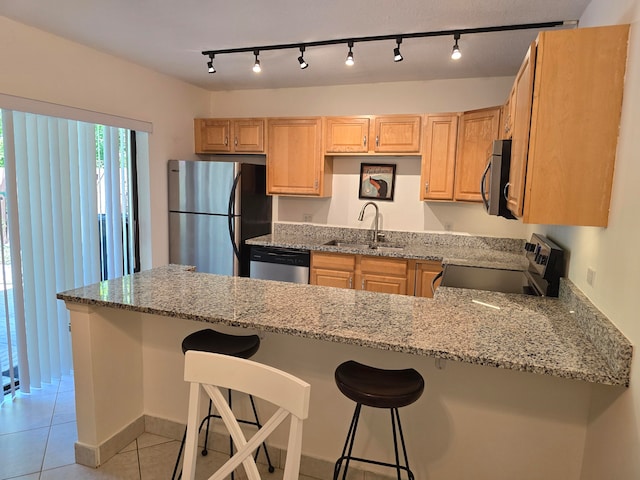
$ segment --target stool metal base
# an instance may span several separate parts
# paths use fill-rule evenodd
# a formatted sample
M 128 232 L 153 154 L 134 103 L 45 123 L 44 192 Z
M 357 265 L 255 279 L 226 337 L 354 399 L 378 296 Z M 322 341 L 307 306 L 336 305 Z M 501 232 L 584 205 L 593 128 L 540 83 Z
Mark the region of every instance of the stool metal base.
M 208 414 L 202 420 L 197 431 L 200 433 L 206 422 L 205 439 L 203 449 L 201 453 L 205 457 L 208 453 L 208 439 L 210 422 L 212 418 L 222 419 L 220 415 L 212 414 L 212 408 L 213 402 L 209 400 Z M 256 426 L 259 430 L 263 427 L 259 420 L 253 396 L 249 394 L 249 397 L 253 412 L 255 421 L 239 419 L 235 419 L 240 423 Z M 181 470 L 176 478 L 186 439 L 187 428 L 185 430 L 172 475 L 172 480 L 180 479 L 182 474 Z M 267 460 L 269 473 L 273 473 L 276 469 L 272 464 L 267 447 L 266 442 L 261 444 L 264 448 L 265 456 Z M 229 435 L 229 456 L 233 456 L 234 451 L 232 438 Z M 231 391 L 228 391 L 228 402 L 230 409 L 232 406 Z M 257 447 L 253 460 L 256 460 L 260 451 L 260 446 Z M 233 480 L 234 476 L 233 471 L 230 478 Z
M 355 409 L 341 456 L 336 462 L 334 469 L 334 473 L 333 480 L 338 480 L 343 462 L 345 462 L 342 480 L 346 480 L 349 463 L 353 461 L 368 463 L 393 468 L 397 470 L 397 479 L 402 480 L 401 475 L 402 471 L 406 472 L 409 480 L 415 480 L 414 474 L 409 467 L 407 454 L 399 415 L 398 408 L 390 408 L 394 445 L 394 450 L 396 463 L 394 464 L 356 457 L 352 455 L 353 446 L 362 405 L 361 403 L 357 403 Z M 397 440 L 398 434 L 400 438 L 404 462 L 404 466 L 400 464 L 400 460 Z

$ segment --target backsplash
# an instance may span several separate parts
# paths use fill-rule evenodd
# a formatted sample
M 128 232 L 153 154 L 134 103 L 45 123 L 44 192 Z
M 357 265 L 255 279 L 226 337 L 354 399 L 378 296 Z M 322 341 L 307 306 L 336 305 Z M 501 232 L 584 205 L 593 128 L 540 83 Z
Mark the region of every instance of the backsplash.
M 385 241 L 392 243 L 440 245 L 454 247 L 465 247 L 483 249 L 488 249 L 519 253 L 523 251 L 525 240 L 517 238 L 490 237 L 440 233 L 427 233 L 384 230 Z M 373 236 L 373 231 L 369 229 L 361 229 L 319 225 L 304 223 L 281 223 L 275 222 L 273 235 L 282 236 L 290 235 L 297 237 L 303 237 L 307 236 L 311 238 L 331 240 L 338 239 L 354 243 L 365 243 L 371 241 Z

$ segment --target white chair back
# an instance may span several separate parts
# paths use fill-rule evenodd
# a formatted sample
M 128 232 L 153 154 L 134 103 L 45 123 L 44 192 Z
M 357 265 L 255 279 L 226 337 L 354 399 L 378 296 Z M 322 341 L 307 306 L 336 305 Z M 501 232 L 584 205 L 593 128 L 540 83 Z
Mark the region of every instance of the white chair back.
M 298 480 L 301 453 L 303 420 L 308 417 L 310 390 L 309 384 L 287 373 L 269 366 L 236 357 L 200 351 L 186 351 L 184 380 L 191 383 L 183 471 L 183 479 L 194 480 L 197 454 L 197 446 L 200 404 L 200 387 L 208 394 L 231 435 L 237 451 L 209 480 L 222 480 L 242 464 L 249 480 L 260 480 L 261 478 L 252 454 L 272 432 L 285 420 L 290 417 L 290 429 L 283 480 Z M 219 387 L 243 392 L 268 401 L 279 408 L 271 418 L 264 423 L 261 429 L 247 441 L 241 428 Z

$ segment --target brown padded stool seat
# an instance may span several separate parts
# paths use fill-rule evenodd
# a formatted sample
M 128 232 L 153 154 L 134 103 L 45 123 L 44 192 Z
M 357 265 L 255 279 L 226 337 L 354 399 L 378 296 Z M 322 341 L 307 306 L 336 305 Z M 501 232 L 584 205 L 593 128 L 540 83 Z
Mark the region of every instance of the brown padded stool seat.
M 239 336 L 226 334 L 210 329 L 205 329 L 193 333 L 184 338 L 182 345 L 182 349 L 183 353 L 189 350 L 216 353 L 247 359 L 254 355 L 258 350 L 260 346 L 260 339 L 258 335 Z
M 415 402 L 422 394 L 425 386 L 423 377 L 414 369 L 392 370 L 381 369 L 369 366 L 350 360 L 339 365 L 335 372 L 335 381 L 340 391 L 347 397 L 357 403 L 378 408 L 399 408 Z

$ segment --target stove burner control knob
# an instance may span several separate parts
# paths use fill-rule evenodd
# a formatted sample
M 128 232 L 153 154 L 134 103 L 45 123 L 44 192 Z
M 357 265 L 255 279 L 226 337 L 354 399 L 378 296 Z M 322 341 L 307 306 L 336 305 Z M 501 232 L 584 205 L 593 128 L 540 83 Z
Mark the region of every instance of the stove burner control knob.
M 536 244 L 528 242 L 526 242 L 524 247 L 526 251 L 531 252 L 532 252 L 535 250 L 536 246 Z
M 549 257 L 546 255 L 540 254 L 536 256 L 535 261 L 538 264 L 542 265 L 546 265 Z

